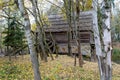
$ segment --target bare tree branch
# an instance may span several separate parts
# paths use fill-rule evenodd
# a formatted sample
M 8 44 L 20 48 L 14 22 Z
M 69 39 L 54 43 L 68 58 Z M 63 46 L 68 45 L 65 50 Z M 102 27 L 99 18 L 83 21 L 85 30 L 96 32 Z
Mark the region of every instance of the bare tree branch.
M 10 17 L 2 15 L 0 15 L 2 17 L 12 19 L 15 17 Z M 14 21 L 16 22 L 22 26 L 25 26 L 23 24 L 16 20 Z
M 48 0 L 45 0 L 48 2 L 54 5 L 59 8 L 65 13 L 67 12 L 59 6 L 52 2 Z

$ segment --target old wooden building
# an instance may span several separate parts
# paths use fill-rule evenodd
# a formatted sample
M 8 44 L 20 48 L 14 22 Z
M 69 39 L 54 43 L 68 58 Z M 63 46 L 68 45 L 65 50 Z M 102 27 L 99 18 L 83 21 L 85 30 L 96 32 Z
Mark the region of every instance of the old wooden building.
M 50 33 L 52 34 L 53 38 L 55 41 L 58 47 L 58 52 L 61 53 L 68 53 L 68 46 L 67 48 L 68 43 L 68 39 L 67 35 L 68 29 L 69 26 L 67 21 L 62 14 L 53 14 L 55 15 L 51 15 L 47 18 L 49 18 L 50 26 L 45 28 L 46 36 L 47 34 L 47 39 L 51 40 Z M 79 38 L 80 38 L 81 46 L 81 50 L 83 55 L 91 55 L 91 44 L 94 44 L 93 33 L 93 12 L 91 11 L 87 11 L 85 12 L 81 12 L 80 15 L 80 22 L 78 30 L 80 35 Z M 72 22 L 72 29 L 71 34 L 72 32 L 71 41 L 72 53 L 78 53 L 78 50 L 76 41 L 74 35 L 74 30 L 76 30 L 74 25 Z

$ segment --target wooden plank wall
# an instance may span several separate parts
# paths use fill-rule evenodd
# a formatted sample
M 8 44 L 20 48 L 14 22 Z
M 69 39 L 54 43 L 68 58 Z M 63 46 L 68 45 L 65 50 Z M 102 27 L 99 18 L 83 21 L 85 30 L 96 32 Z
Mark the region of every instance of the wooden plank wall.
M 50 27 L 46 28 L 45 29 L 46 32 L 52 32 L 52 33 L 54 36 L 56 41 L 60 42 L 61 40 L 61 43 L 64 42 L 62 43 L 66 42 L 67 38 L 66 34 L 68 34 L 66 32 L 68 31 L 68 26 L 69 28 L 68 23 L 67 21 L 62 14 L 53 14 L 55 15 L 51 15 L 48 17 L 50 24 L 51 22 Z M 92 29 L 93 24 L 92 13 L 92 11 L 88 11 L 84 12 L 81 12 L 80 15 L 80 25 L 79 26 L 80 34 L 79 38 L 81 39 L 81 43 L 89 43 L 94 41 L 91 41 L 93 37 L 90 35 L 94 34 L 92 33 L 93 27 Z M 73 24 L 72 22 L 72 29 L 76 29 L 75 28 Z M 64 32 L 66 33 L 62 33 L 63 32 Z

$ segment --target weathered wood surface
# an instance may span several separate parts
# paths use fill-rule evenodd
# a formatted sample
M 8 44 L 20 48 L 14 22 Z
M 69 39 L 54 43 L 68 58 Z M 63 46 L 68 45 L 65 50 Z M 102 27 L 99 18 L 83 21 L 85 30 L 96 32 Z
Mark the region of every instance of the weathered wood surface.
M 52 32 L 52 34 L 54 37 L 56 41 L 56 42 L 61 43 L 67 43 L 67 33 L 63 33 L 68 31 L 68 27 L 69 27 L 67 20 L 63 17 L 65 16 L 61 14 L 56 15 L 56 14 L 54 15 L 50 15 L 49 18 L 49 22 L 51 23 L 49 27 L 45 28 L 46 33 Z M 93 12 L 91 11 L 87 11 L 85 12 L 81 12 L 80 15 L 80 24 L 79 26 L 80 34 L 79 38 L 81 39 L 80 42 L 83 43 L 90 43 L 92 42 L 93 44 L 93 35 L 92 37 L 93 33 L 92 35 L 93 29 L 92 25 L 93 27 L 93 19 L 92 15 L 93 17 Z M 73 32 L 75 29 L 73 22 L 72 24 L 72 28 L 71 26 Z
M 67 36 L 67 32 L 52 32 L 52 35 L 56 42 L 59 43 L 66 43 L 67 45 L 68 41 Z M 79 38 L 81 39 L 80 42 L 83 43 L 89 43 L 93 42 L 93 37 L 91 33 L 92 32 L 87 31 L 85 32 L 80 32 L 80 34 Z M 50 39 L 50 33 L 46 33 L 48 39 Z M 72 38 L 71 41 L 72 42 L 73 42 L 77 41 L 71 37 Z
M 91 50 L 91 48 L 89 44 L 86 44 L 82 43 L 81 45 L 81 49 L 82 55 L 86 55 L 91 56 L 90 48 Z M 58 44 L 58 52 L 61 53 L 68 53 L 68 49 L 67 44 Z M 72 48 L 72 53 L 78 53 L 78 50 L 77 45 L 73 44 L 72 45 L 71 50 Z
M 65 15 L 59 14 L 58 15 L 54 14 L 56 15 L 51 15 L 47 18 L 49 18 L 49 23 L 50 23 L 49 27 L 44 28 L 48 39 L 51 31 L 52 35 L 56 42 L 58 46 L 58 52 L 61 53 L 68 53 L 68 49 L 67 45 L 68 41 L 67 36 L 68 28 L 69 26 L 67 21 L 65 17 L 63 16 Z M 88 45 L 84 45 L 81 50 L 82 50 L 82 54 L 85 55 L 90 55 L 90 43 L 91 43 L 95 42 L 93 40 L 93 19 L 92 15 L 93 17 L 93 13 L 92 11 L 88 11 L 86 12 L 81 12 L 80 15 L 80 22 L 79 29 L 80 33 L 78 34 L 80 34 L 79 39 L 80 37 L 80 41 L 82 44 L 86 44 Z M 72 33 L 71 41 L 72 47 L 71 45 L 72 49 L 72 53 L 77 53 L 78 51 L 77 44 L 73 34 Z M 75 30 L 76 30 L 73 23 L 72 24 L 72 29 L 71 33 L 72 32 Z
M 56 14 L 48 16 L 48 18 L 50 25 L 49 27 L 45 28 L 46 33 L 47 32 L 51 31 L 49 32 L 56 32 L 67 31 L 69 26 L 67 21 L 63 14 Z M 80 23 L 79 27 L 81 27 L 78 29 L 82 30 L 86 30 L 91 31 L 92 29 L 93 24 L 92 13 L 93 15 L 92 11 L 85 11 L 87 12 L 82 12 L 81 11 L 80 16 L 79 20 L 80 18 Z M 74 27 L 75 28 L 73 23 L 72 22 L 72 27 L 71 27 L 74 31 Z

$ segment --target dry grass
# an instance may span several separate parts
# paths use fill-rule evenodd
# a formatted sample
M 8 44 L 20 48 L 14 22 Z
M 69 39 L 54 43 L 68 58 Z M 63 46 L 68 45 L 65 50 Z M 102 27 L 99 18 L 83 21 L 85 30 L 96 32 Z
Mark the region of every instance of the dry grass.
M 46 62 L 40 61 L 40 67 L 41 75 L 43 80 L 99 80 L 99 75 L 97 63 L 93 62 L 84 61 L 84 65 L 83 68 L 80 68 L 77 62 L 77 66 L 74 66 L 74 59 L 65 55 L 60 55 L 59 57 L 54 60 L 52 60 L 49 58 L 48 62 Z M 23 59 L 21 56 L 16 57 L 18 58 L 16 59 L 14 59 L 14 56 L 9 67 L 12 66 L 17 66 L 20 72 L 18 73 L 12 74 L 13 77 L 9 76 L 7 76 L 7 73 L 6 75 L 7 77 L 0 77 L 0 80 L 33 80 L 33 73 L 31 64 L 30 59 L 28 55 L 26 55 L 26 57 L 25 55 Z M 113 69 L 113 80 L 120 80 L 120 65 L 115 63 L 112 63 Z M 5 65 L 3 64 L 7 64 L 5 63 L 8 62 L 8 58 L 6 57 L 2 58 L 0 58 L 0 71 L 4 69 L 5 66 L 6 66 L 10 64 Z M 2 75 L 1 73 L 0 75 Z

